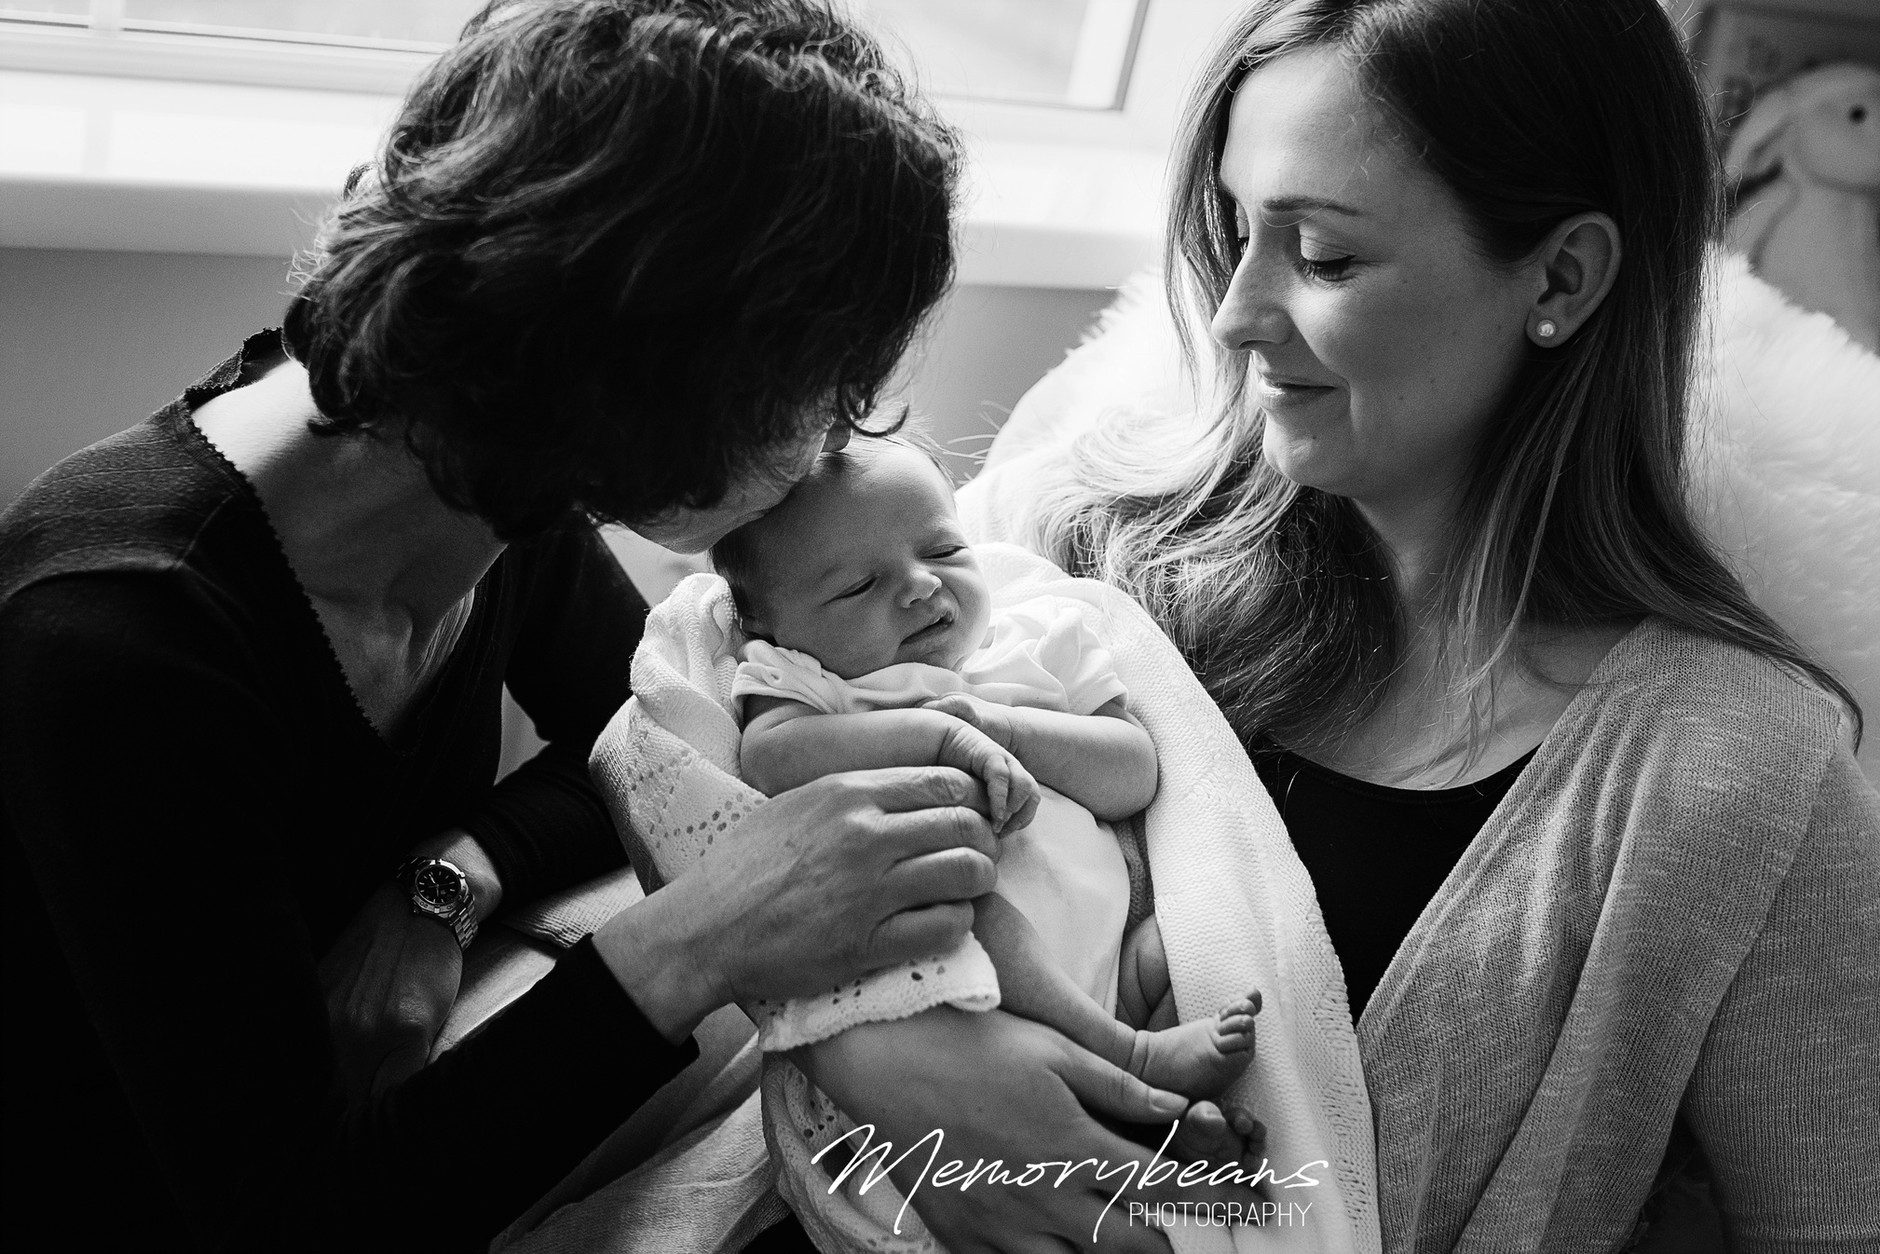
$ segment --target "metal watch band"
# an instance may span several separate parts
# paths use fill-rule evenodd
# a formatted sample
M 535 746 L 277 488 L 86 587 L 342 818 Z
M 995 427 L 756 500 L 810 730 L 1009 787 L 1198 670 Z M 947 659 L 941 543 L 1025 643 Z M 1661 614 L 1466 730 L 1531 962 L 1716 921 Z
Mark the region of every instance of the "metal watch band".
M 461 949 L 468 950 L 478 930 L 478 921 L 475 912 L 475 890 L 467 875 L 455 864 L 442 858 L 412 858 L 400 865 L 396 873 L 396 880 L 405 894 L 413 914 L 439 921 L 451 929 Z M 445 871 L 455 880 L 461 891 L 461 900 L 452 908 L 427 896 L 419 881 L 422 874 Z

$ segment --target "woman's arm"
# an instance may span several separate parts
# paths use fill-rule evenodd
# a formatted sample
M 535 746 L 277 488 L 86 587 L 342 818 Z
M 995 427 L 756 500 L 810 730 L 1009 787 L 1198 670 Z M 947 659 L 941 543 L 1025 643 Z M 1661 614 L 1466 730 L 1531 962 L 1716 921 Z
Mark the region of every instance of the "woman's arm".
M 1017 757 L 1037 780 L 1085 806 L 1101 821 L 1118 821 L 1140 812 L 1154 799 L 1158 780 L 1158 766 L 1152 739 L 1119 696 L 1088 715 L 1002 705 L 961 693 L 929 701 L 925 707 L 970 723 Z
M 506 577 L 520 584 L 507 593 L 519 602 L 519 619 L 502 678 L 546 745 L 507 777 L 460 824 L 492 863 L 503 897 L 515 904 L 563 889 L 624 865 L 624 849 L 586 767 L 595 739 L 630 694 L 630 662 L 644 631 L 647 606 L 595 530 L 580 526 L 514 547 L 502 557 Z
M 1733 1250 L 1869 1250 L 1880 1248 L 1880 993 L 1880 799 L 1844 749 L 1831 760 L 1807 834 L 1766 916 L 1764 925 L 1716 1012 L 1685 1097 L 1684 1111 L 1708 1158 Z
M 338 850 L 307 843 L 289 820 L 311 788 L 299 736 L 237 623 L 179 578 L 127 575 L 54 580 L 14 597 L 0 618 L 0 753 L 6 763 L 2 813 L 25 863 L 89 1022 L 59 1027 L 101 1043 L 109 1074 L 87 1072 L 88 1044 L 42 1078 L 44 1106 L 59 1109 L 62 1086 L 119 1085 L 150 1148 L 199 1245 L 256 1248 L 466 1247 L 483 1243 L 545 1190 L 694 1054 L 665 1041 L 586 945 L 481 1034 L 406 1081 L 367 1095 L 346 1090 L 334 1052 L 309 916 L 333 910 Z
M 495 650 L 453 661 L 460 673 L 473 667 L 472 685 L 495 684 L 483 667 L 507 663 L 500 678 L 506 681 L 548 744 L 461 816 L 461 825 L 431 835 L 406 851 L 408 857 L 442 857 L 463 869 L 471 883 L 479 923 L 492 919 L 506 896 L 521 902 L 621 866 L 625 852 L 585 767 L 594 739 L 626 695 L 631 656 L 642 633 L 646 607 L 596 533 L 586 528 L 534 540 L 505 554 L 483 591 L 500 602 L 485 610 L 497 619 Z M 454 939 L 440 922 L 414 916 L 402 893 L 388 881 L 380 885 L 321 961 L 321 975 L 341 1062 L 352 1089 L 365 1093 L 409 1077 L 423 1067 L 459 992 L 462 964 Z

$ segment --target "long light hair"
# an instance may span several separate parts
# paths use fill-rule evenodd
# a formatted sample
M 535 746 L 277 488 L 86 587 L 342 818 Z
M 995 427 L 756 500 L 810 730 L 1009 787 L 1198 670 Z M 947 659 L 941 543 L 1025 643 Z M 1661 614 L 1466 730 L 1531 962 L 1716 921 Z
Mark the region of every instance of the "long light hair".
M 1705 249 L 1717 222 L 1717 180 L 1709 125 L 1688 60 L 1656 0 L 1259 0 L 1214 49 L 1189 101 L 1176 151 L 1165 275 L 1190 364 L 1212 353 L 1214 409 L 1205 423 L 1107 422 L 1072 445 L 1069 480 L 1045 491 L 1034 515 L 1038 541 L 1065 567 L 1124 587 L 1158 618 L 1244 741 L 1301 745 L 1334 741 L 1375 709 L 1400 667 L 1411 619 L 1379 538 L 1349 500 L 1291 482 L 1262 457 L 1263 416 L 1248 402 L 1248 354 L 1195 344 L 1184 305 L 1206 320 L 1225 297 L 1238 260 L 1233 211 L 1217 181 L 1236 86 L 1271 59 L 1304 47 L 1337 47 L 1410 148 L 1461 200 L 1476 244 L 1493 264 L 1527 259 L 1567 216 L 1597 210 L 1616 220 L 1625 249 L 1616 282 L 1595 314 L 1563 347 L 1530 350 L 1472 462 L 1434 596 L 1439 679 L 1454 699 L 1455 747 L 1479 753 L 1504 661 L 1528 667 L 1522 644 L 1531 628 L 1608 624 L 1650 614 L 1796 667 L 1855 707 L 1852 697 L 1755 604 L 1699 532 L 1685 504 L 1685 422 L 1699 333 Z

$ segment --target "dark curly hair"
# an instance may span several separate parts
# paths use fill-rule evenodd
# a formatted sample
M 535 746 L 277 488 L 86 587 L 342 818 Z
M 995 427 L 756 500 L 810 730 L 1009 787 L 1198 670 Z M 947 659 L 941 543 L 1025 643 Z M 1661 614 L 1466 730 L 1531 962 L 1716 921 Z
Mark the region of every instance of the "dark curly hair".
M 957 137 L 888 64 L 877 45 L 818 0 L 495 0 L 412 88 L 377 163 L 358 172 L 320 234 L 286 316 L 286 344 L 309 371 L 320 432 L 399 431 L 446 502 L 482 517 L 508 539 L 579 517 L 631 523 L 717 503 L 735 477 L 760 472 L 771 449 L 831 420 L 858 427 L 954 272 L 952 216 L 959 162 Z

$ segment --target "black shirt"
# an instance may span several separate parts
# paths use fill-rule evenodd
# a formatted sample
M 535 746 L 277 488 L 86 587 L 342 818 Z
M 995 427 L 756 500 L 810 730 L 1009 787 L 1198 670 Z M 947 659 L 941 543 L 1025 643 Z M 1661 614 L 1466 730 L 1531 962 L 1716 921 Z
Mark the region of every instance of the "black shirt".
M 1491 777 L 1462 787 L 1427 791 L 1393 788 L 1350 778 L 1285 750 L 1255 750 L 1251 756 L 1314 883 L 1332 945 L 1342 963 L 1354 1021 L 1361 1012 L 1411 927 L 1534 753 L 1530 753 Z
M 696 1053 L 660 1039 L 585 943 L 486 1031 L 368 1104 L 349 1104 L 338 1081 L 316 960 L 417 841 L 463 826 L 488 850 L 512 902 L 621 866 L 623 850 L 584 766 L 592 741 L 628 693 L 628 667 L 647 609 L 590 527 L 509 546 L 484 577 L 457 646 L 391 746 L 366 721 L 251 487 L 193 427 L 191 409 L 240 383 L 240 354 L 145 423 L 66 459 L 0 515 L 0 818 L 6 861 L 8 1049 L 1 1242 L 10 1247 L 481 1248 Z M 505 682 L 549 745 L 496 787 Z M 280 351 L 271 333 L 243 346 L 250 357 Z

